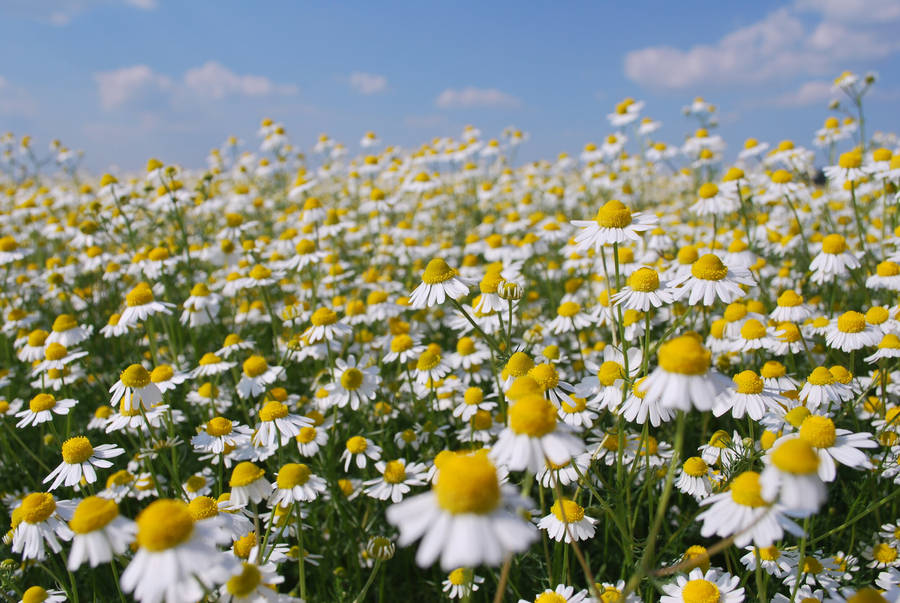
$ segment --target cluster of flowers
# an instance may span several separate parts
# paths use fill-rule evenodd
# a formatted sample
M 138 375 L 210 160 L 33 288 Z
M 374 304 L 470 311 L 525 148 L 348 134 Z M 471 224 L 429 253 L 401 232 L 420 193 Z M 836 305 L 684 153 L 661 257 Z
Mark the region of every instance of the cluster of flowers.
M 702 125 L 679 147 L 652 139 L 660 123 L 640 116 L 644 104 L 627 98 L 607 117 L 616 132 L 579 155 L 513 167 L 510 157 L 527 136 L 512 128 L 488 142 L 469 126 L 460 140 L 438 139 L 413 151 L 384 147 L 372 132 L 360 141 L 367 154 L 351 159 L 345 147 L 323 135 L 308 155 L 297 152 L 280 124 L 263 120 L 258 153 L 240 152 L 235 138 L 210 154 L 206 171 L 191 171 L 150 159 L 142 176 L 81 180 L 66 148 L 52 147 L 66 175 L 40 176 L 21 157 L 34 156 L 31 139 L 3 138 L 0 258 L 2 325 L 0 364 L 0 487 L 10 526 L 1 545 L 15 558 L 0 564 L 0 593 L 23 602 L 131 598 L 143 602 L 364 600 L 379 577 L 396 590 L 466 600 L 510 591 L 538 602 L 900 601 L 900 520 L 896 484 L 900 484 L 900 233 L 900 146 L 895 136 L 864 137 L 861 99 L 875 80 L 844 73 L 834 83 L 861 113 L 842 121 L 830 117 L 815 139 L 828 163 L 821 181 L 814 177 L 816 153 L 784 140 L 775 147 L 749 139 L 733 165 L 723 165 L 725 142 L 713 132 L 715 107 L 699 98 L 684 110 Z

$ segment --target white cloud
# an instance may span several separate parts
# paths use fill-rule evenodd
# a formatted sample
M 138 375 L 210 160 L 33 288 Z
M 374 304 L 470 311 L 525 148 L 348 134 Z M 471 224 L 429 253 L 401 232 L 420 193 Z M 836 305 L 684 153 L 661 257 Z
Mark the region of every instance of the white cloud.
M 137 107 L 162 104 L 176 99 L 180 101 L 205 100 L 219 100 L 229 97 L 263 97 L 277 95 L 296 95 L 299 89 L 293 84 L 278 84 L 263 76 L 249 74 L 239 75 L 217 62 L 210 61 L 200 66 L 188 69 L 179 81 L 156 72 L 147 65 L 138 65 L 94 74 L 102 107 L 108 110 L 128 106 Z
M 756 22 L 728 33 L 715 42 L 697 45 L 685 50 L 668 46 L 655 46 L 629 52 L 624 59 L 625 74 L 631 81 L 651 88 L 682 89 L 705 84 L 752 84 L 790 78 L 800 75 L 813 76 L 831 75 L 844 69 L 848 60 L 869 61 L 886 57 L 900 50 L 900 44 L 889 22 L 900 19 L 897 0 L 798 0 L 796 5 L 775 10 Z M 815 22 L 810 25 L 803 13 L 815 13 Z M 867 11 L 880 17 L 862 18 L 859 13 Z M 849 12 L 855 16 L 855 21 L 845 16 Z M 848 11 L 844 4 L 852 5 L 852 9 Z
M 513 96 L 493 88 L 486 89 L 470 87 L 459 89 L 447 89 L 440 93 L 435 100 L 435 106 L 441 108 L 501 107 L 517 107 L 521 105 L 521 101 Z
M 783 94 L 775 99 L 773 104 L 784 107 L 804 107 L 817 104 L 823 104 L 834 98 L 833 83 L 826 81 L 810 81 L 801 85 L 797 90 Z
M 173 83 L 168 77 L 154 72 L 148 65 L 137 65 L 129 67 L 97 73 L 93 76 L 98 88 L 101 105 L 104 109 L 114 109 L 134 102 L 158 97 L 161 93 L 165 93 L 172 89 Z
M 215 99 L 220 99 L 230 96 L 249 96 L 290 95 L 297 94 L 298 90 L 296 86 L 276 84 L 266 77 L 255 75 L 239 75 L 215 61 L 209 61 L 200 67 L 189 69 L 184 75 L 184 83 L 188 90 L 196 97 L 207 97 Z
M 382 75 L 360 72 L 353 72 L 348 77 L 348 82 L 351 87 L 358 92 L 364 95 L 370 95 L 380 93 L 387 89 L 387 78 Z

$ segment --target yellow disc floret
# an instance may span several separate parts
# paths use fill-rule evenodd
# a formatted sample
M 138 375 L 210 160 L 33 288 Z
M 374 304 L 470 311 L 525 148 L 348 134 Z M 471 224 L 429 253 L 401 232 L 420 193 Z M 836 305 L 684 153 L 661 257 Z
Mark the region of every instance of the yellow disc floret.
M 452 514 L 488 514 L 497 507 L 501 499 L 500 485 L 495 467 L 483 451 L 470 454 L 450 454 L 441 462 L 437 483 L 433 487 L 439 507 Z
M 140 513 L 137 518 L 137 542 L 143 548 L 153 552 L 157 552 L 170 549 L 188 540 L 193 532 L 193 519 L 188 509 L 188 505 L 181 501 L 170 499 L 160 499 L 153 502 Z

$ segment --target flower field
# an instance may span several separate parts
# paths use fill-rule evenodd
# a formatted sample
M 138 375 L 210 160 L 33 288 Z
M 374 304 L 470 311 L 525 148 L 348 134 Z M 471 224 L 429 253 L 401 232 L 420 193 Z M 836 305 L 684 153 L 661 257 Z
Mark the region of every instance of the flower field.
M 684 141 L 663 144 L 641 102 L 626 98 L 608 115 L 609 135 L 575 155 L 524 164 L 515 157 L 528 135 L 511 127 L 494 139 L 468 126 L 458 139 L 436 139 L 413 150 L 390 147 L 371 132 L 350 149 L 325 135 L 307 147 L 292 142 L 283 125 L 266 118 L 252 144 L 230 140 L 191 170 L 150 158 L 144 171 L 87 176 L 61 142 L 51 144 L 52 170 L 30 138 L 1 138 L 0 311 L 0 519 L 0 600 L 39 601 L 471 601 L 727 603 L 900 601 L 900 140 L 865 123 L 864 98 L 875 78 L 844 72 L 833 84 L 842 96 L 809 141 L 724 141 L 716 132 L 716 107 L 699 98 L 685 108 Z

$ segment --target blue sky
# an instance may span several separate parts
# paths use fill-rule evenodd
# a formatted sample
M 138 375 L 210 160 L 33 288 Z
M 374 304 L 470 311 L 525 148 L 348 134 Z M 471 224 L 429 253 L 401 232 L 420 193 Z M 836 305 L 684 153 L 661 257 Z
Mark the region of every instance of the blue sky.
M 233 134 L 252 142 L 259 120 L 266 115 L 284 123 L 294 144 L 309 148 L 323 131 L 357 151 L 359 138 L 371 128 L 387 143 L 410 147 L 437 136 L 456 135 L 470 122 L 492 137 L 511 124 L 531 133 L 522 158 L 554 157 L 561 151 L 575 152 L 612 131 L 604 116 L 623 98 L 629 95 L 647 102 L 643 113 L 664 122 L 655 138 L 677 144 L 693 127 L 679 111 L 698 94 L 720 107 L 721 133 L 735 150 L 748 135 L 773 142 L 787 137 L 807 146 L 827 115 L 831 80 L 844 69 L 878 72 L 879 82 L 868 103 L 869 121 L 877 128 L 897 130 L 896 107 L 900 105 L 900 42 L 894 32 L 900 24 L 900 3 L 895 0 L 795 0 L 791 2 L 499 2 L 363 2 L 329 3 L 184 0 L 0 0 L 0 121 L 0 130 L 32 135 L 44 149 L 53 137 L 86 153 L 86 166 L 99 171 L 113 164 L 123 169 L 139 167 L 151 156 L 188 166 L 201 166 L 207 151 Z

